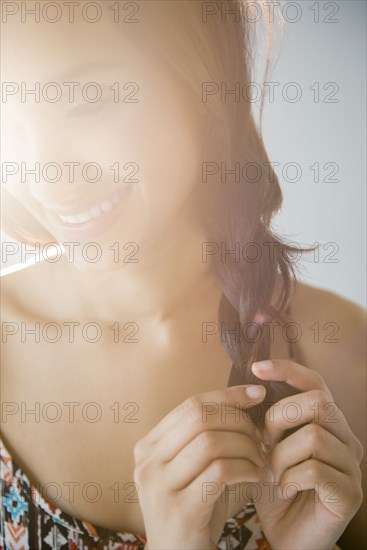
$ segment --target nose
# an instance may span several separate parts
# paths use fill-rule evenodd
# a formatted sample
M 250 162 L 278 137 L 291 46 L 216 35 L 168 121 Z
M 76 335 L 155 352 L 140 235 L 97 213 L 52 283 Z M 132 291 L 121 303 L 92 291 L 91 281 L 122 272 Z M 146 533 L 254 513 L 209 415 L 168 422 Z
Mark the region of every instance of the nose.
M 86 163 L 76 157 L 74 139 L 67 125 L 54 116 L 42 116 L 32 123 L 24 134 L 27 138 L 23 141 L 24 153 L 20 166 L 20 177 L 22 187 L 38 202 L 45 207 L 60 208 L 69 207 L 82 197 L 90 194 L 91 186 L 82 176 L 82 168 Z

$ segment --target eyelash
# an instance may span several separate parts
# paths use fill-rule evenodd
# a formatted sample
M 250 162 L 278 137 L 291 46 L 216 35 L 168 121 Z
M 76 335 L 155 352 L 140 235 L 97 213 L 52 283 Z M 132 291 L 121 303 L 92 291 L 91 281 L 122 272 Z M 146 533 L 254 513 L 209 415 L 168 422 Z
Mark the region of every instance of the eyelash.
M 94 112 L 99 111 L 102 107 L 104 105 L 110 104 L 110 101 L 106 100 L 101 100 L 97 102 L 93 103 L 86 102 L 85 104 L 79 105 L 73 108 L 69 111 L 68 116 L 82 116 L 85 114 L 90 114 Z

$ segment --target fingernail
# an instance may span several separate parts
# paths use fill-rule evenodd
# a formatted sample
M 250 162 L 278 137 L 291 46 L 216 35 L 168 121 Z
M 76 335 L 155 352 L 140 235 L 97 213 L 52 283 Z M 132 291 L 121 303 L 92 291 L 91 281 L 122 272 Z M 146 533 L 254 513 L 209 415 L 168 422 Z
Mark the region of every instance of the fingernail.
M 258 455 L 260 458 L 259 462 L 261 462 L 261 466 L 266 467 L 264 466 L 268 466 L 268 456 L 264 453 L 259 445 L 257 445 L 258 453 Z
M 270 371 L 272 368 L 272 362 L 267 360 L 265 361 L 257 362 L 253 363 L 253 367 L 254 365 L 256 369 L 263 371 Z
M 246 392 L 249 397 L 253 399 L 259 399 L 259 398 L 264 396 L 265 392 L 265 390 L 264 386 L 260 385 L 251 385 L 246 387 Z
M 270 445 L 267 444 L 262 440 L 258 442 L 258 447 L 262 453 L 266 456 L 270 455 L 271 449 Z

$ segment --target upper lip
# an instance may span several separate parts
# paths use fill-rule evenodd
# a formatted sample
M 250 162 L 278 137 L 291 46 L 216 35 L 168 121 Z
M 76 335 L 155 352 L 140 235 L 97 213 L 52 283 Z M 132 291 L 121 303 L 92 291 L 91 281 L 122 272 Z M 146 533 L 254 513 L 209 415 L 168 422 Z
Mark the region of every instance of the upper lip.
M 115 194 L 119 194 L 124 189 L 125 185 L 119 188 L 112 191 L 107 195 L 99 196 L 89 200 L 81 204 L 74 202 L 70 208 L 65 209 L 61 209 L 55 206 L 51 205 L 43 205 L 45 209 L 50 211 L 55 214 L 63 216 L 72 216 L 91 209 L 99 205 L 106 200 L 110 200 Z

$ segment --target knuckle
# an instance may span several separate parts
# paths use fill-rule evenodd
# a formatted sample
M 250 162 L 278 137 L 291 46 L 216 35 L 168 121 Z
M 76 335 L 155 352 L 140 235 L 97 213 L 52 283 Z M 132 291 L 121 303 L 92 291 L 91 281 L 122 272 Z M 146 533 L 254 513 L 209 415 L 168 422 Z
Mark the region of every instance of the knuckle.
M 135 444 L 133 448 L 133 453 L 135 461 L 135 462 L 139 462 L 140 461 L 143 454 L 143 441 L 144 440 L 140 439 Z
M 206 431 L 207 432 L 202 432 L 197 438 L 197 442 L 200 448 L 205 451 L 209 454 L 213 454 L 217 448 L 218 444 L 218 441 L 216 436 L 214 432 Z
M 134 475 L 133 475 L 135 483 L 140 484 L 144 482 L 146 480 L 147 476 L 147 468 L 145 463 L 143 463 L 137 465 L 134 470 Z
M 361 485 L 358 485 L 356 489 L 356 491 L 354 501 L 358 510 L 359 508 L 362 504 L 364 499 L 364 495 L 363 490 Z
M 313 390 L 312 395 L 312 399 L 317 403 L 320 405 L 323 405 L 327 403 L 328 402 L 328 398 L 326 394 L 323 390 L 319 389 L 315 389 L 317 390 Z
M 224 480 L 227 474 L 227 467 L 226 462 L 221 459 L 217 459 L 212 462 L 210 467 L 212 476 L 215 479 L 213 480 L 218 482 Z
M 188 415 L 193 422 L 197 422 L 202 421 L 203 412 L 202 409 L 202 402 L 198 395 L 194 395 L 196 396 L 191 396 L 184 401 L 182 405 L 184 413 Z
M 277 417 L 276 416 L 276 409 L 273 404 L 266 410 L 264 417 L 264 425 L 267 426 L 271 425 Z
M 318 448 L 322 445 L 324 440 L 322 428 L 318 424 L 312 423 L 308 423 L 310 424 L 305 425 L 302 430 L 304 435 L 307 439 L 310 446 L 314 448 Z
M 315 381 L 318 386 L 325 387 L 325 382 L 322 376 L 319 372 L 315 371 L 313 371 L 315 377 Z
M 355 436 L 355 450 L 357 458 L 358 464 L 360 464 L 361 463 L 365 453 L 364 447 L 360 440 Z
M 364 495 L 361 483 L 353 483 L 355 484 L 351 484 L 348 496 L 349 503 L 350 501 L 351 508 L 357 511 L 363 502 L 364 498 Z
M 309 460 L 306 471 L 306 475 L 309 481 L 312 482 L 321 478 L 321 467 L 320 463 L 316 460 Z

